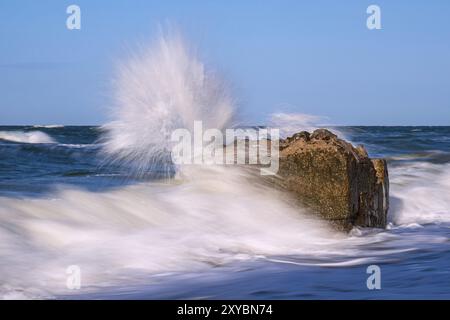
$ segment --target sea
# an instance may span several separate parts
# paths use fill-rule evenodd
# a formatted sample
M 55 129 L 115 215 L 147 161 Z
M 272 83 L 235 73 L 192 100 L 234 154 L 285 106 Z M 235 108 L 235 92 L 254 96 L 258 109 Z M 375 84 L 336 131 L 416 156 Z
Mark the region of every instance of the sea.
M 337 232 L 326 223 L 304 211 L 287 194 L 261 183 L 244 170 L 217 166 L 187 168 L 167 178 L 149 175 L 136 174 L 121 162 L 113 162 L 104 154 L 103 129 L 97 126 L 0 126 L 0 298 L 7 299 L 450 299 L 450 127 L 336 127 L 330 128 L 355 145 L 363 144 L 371 157 L 387 158 L 390 181 L 390 205 L 387 229 L 355 228 L 348 233 Z

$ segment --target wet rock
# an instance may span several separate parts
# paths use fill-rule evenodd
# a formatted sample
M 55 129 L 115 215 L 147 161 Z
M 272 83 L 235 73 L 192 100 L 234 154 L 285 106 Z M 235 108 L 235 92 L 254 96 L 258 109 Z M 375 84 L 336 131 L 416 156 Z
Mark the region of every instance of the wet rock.
M 295 197 L 311 211 L 320 215 L 325 219 L 330 221 L 340 229 L 348 230 L 355 226 L 385 228 L 389 202 L 389 183 L 387 165 L 386 161 L 381 159 L 369 159 L 367 152 L 363 146 L 354 147 L 331 132 L 324 129 L 319 129 L 310 134 L 302 132 L 280 142 L 280 167 L 278 172 L 280 179 L 276 179 L 282 187 L 294 193 Z
M 314 131 L 311 136 L 311 139 L 318 140 L 336 140 L 337 138 L 337 136 L 331 132 L 325 129 L 318 129 Z

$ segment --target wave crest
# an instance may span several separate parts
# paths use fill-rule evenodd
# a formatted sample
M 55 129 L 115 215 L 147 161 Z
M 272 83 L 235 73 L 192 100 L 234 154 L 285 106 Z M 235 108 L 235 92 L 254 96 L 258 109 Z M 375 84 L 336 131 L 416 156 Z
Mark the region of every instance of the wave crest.
M 12 142 L 25 143 L 35 144 L 42 143 L 55 143 L 55 140 L 45 133 L 40 131 L 31 131 L 27 132 L 19 131 L 0 131 L 0 140 L 4 140 Z

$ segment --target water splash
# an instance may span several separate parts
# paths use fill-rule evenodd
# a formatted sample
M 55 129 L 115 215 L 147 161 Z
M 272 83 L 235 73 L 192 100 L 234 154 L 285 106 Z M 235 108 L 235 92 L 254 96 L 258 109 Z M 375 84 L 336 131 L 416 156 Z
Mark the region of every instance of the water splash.
M 170 167 L 169 152 L 172 148 L 170 137 L 174 130 L 180 128 L 192 130 L 195 120 L 202 120 L 204 127 L 222 129 L 230 125 L 234 112 L 234 102 L 226 87 L 217 74 L 200 61 L 179 34 L 173 32 L 167 35 L 161 35 L 157 41 L 125 62 L 120 64 L 115 82 L 114 103 L 112 107 L 112 121 L 102 127 L 105 132 L 103 142 L 104 150 L 111 160 L 129 166 L 140 176 L 154 170 L 166 172 Z

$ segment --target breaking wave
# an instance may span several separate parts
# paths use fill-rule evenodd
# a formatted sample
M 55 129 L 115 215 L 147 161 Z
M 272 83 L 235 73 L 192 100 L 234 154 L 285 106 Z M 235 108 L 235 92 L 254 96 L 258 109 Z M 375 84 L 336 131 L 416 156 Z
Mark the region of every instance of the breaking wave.
M 280 136 L 283 138 L 289 137 L 296 133 L 303 131 L 311 132 L 317 129 L 322 128 L 326 128 L 332 132 L 336 134 L 341 138 L 348 140 L 349 139 L 343 132 L 336 128 L 326 123 L 327 119 L 326 117 L 309 114 L 299 113 L 293 113 L 277 112 L 270 115 L 268 122 L 269 126 L 275 128 L 279 128 L 280 132 Z
M 120 63 L 115 83 L 114 94 L 114 103 L 111 111 L 112 121 L 102 127 L 106 134 L 102 140 L 105 152 L 111 160 L 129 165 L 139 174 L 143 174 L 167 161 L 167 152 L 172 149 L 170 138 L 173 131 L 180 128 L 188 129 L 192 132 L 194 121 L 201 120 L 205 128 L 223 129 L 231 125 L 234 112 L 234 102 L 225 85 L 216 72 L 201 62 L 178 34 L 163 35 L 150 46 L 133 56 L 124 63 Z
M 10 141 L 11 142 L 23 143 L 40 144 L 38 143 L 44 144 L 55 143 L 55 140 L 45 133 L 44 132 L 36 131 L 22 132 L 24 131 L 0 131 L 0 140 Z
M 396 224 L 400 225 L 450 222 L 450 191 L 450 164 L 436 164 L 428 162 L 413 162 L 409 163 L 405 163 L 400 166 L 392 168 L 390 173 L 391 193 L 391 208 L 390 212 L 391 220 Z
M 333 237 L 326 224 L 312 218 L 299 214 L 299 209 L 289 203 L 283 194 L 275 192 L 270 188 L 251 183 L 242 171 L 231 168 L 218 167 L 194 172 L 195 179 L 188 179 L 166 183 L 153 182 L 126 187 L 118 190 L 100 193 L 71 189 L 58 191 L 51 199 L 14 199 L 0 198 L 0 255 L 2 259 L 0 266 L 0 283 L 8 284 L 8 294 L 29 287 L 40 289 L 40 295 L 71 293 L 65 286 L 66 268 L 71 265 L 79 265 L 83 272 L 83 284 L 86 288 L 111 285 L 125 277 L 130 283 L 140 273 L 153 274 L 188 270 L 193 271 L 236 261 L 263 258 L 268 255 L 285 254 L 329 254 L 331 248 L 344 236 L 337 234 Z M 334 252 L 341 255 L 344 250 Z

